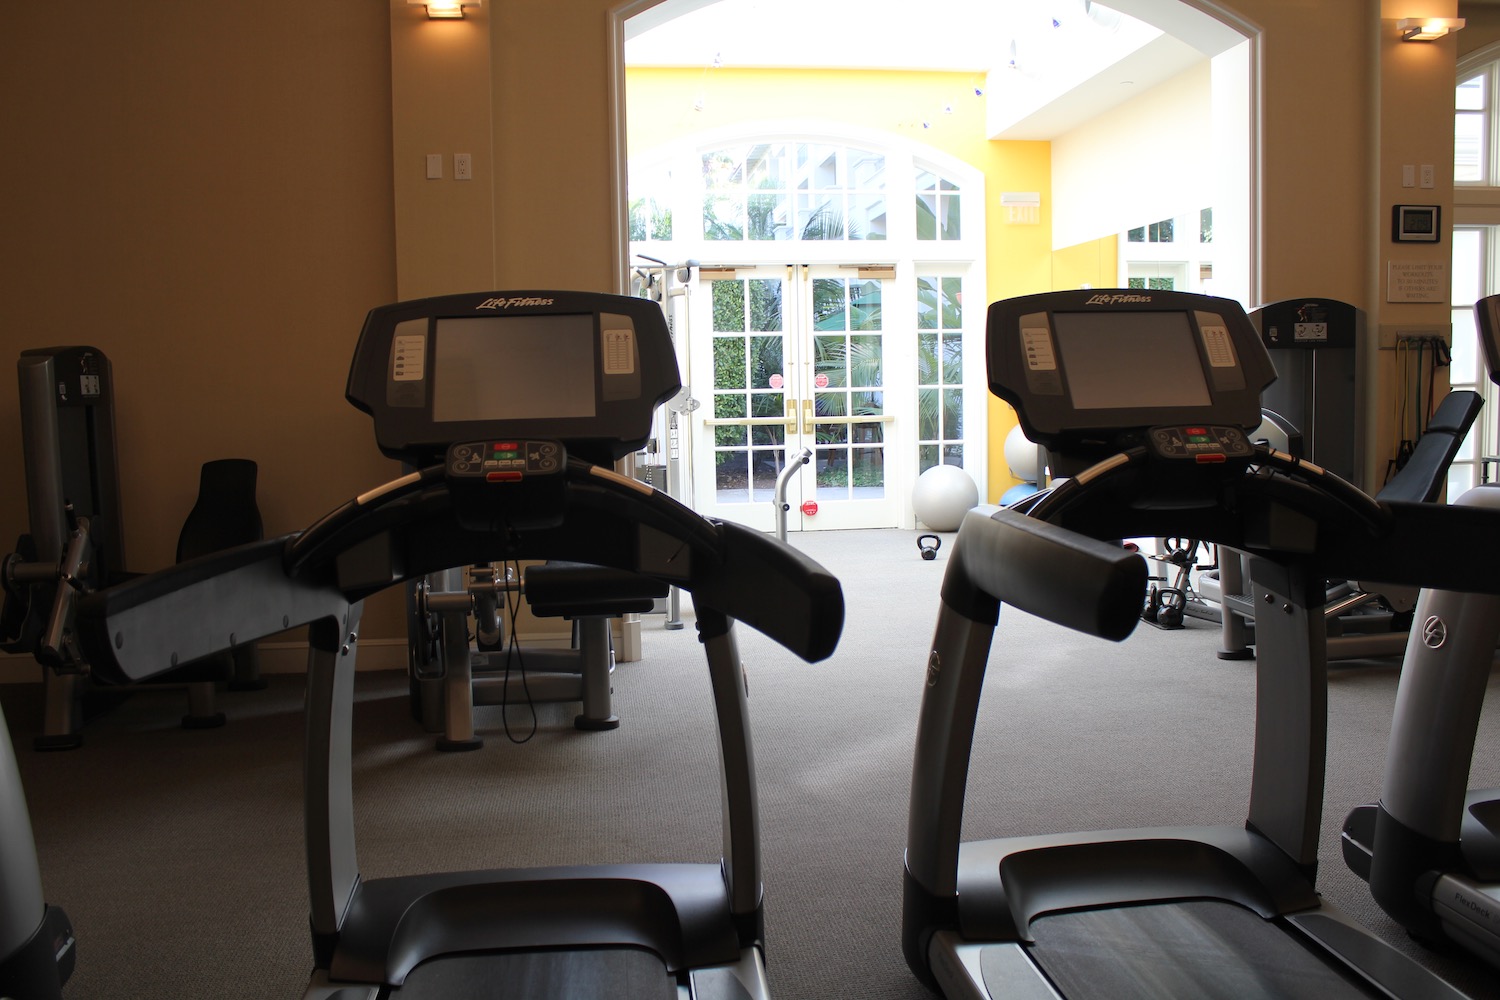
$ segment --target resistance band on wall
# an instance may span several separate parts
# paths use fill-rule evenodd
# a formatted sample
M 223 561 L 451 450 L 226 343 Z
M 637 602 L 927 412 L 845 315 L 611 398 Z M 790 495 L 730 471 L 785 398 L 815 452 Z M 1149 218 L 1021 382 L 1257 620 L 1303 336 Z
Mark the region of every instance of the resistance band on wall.
M 1436 370 L 1451 365 L 1450 351 L 1445 339 L 1435 336 L 1412 337 L 1406 336 L 1397 338 L 1396 349 L 1400 384 L 1395 417 L 1398 437 L 1395 457 L 1387 463 L 1386 482 L 1405 465 L 1436 407 Z

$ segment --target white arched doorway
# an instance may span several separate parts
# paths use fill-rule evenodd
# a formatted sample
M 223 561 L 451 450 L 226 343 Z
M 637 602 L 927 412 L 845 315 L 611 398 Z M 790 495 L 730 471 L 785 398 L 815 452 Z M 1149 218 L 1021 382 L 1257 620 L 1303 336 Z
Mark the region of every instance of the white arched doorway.
M 880 125 L 886 134 L 919 146 L 923 137 L 952 124 L 948 113 L 977 99 L 989 107 L 975 132 L 981 144 L 997 147 L 1013 141 L 1051 147 L 1053 159 L 1050 177 L 1037 181 L 1030 178 L 1019 188 L 993 168 L 1001 157 L 991 149 L 966 149 L 958 158 L 981 172 L 990 238 L 977 241 L 978 251 L 964 259 L 969 279 L 962 293 L 968 297 L 971 316 L 978 317 L 973 296 L 996 297 L 1088 283 L 1099 285 L 1123 283 L 1136 272 L 1125 265 L 1127 253 L 1110 250 L 1120 267 L 1100 268 L 1097 277 L 1064 273 L 1058 262 L 1076 250 L 1116 239 L 1123 248 L 1130 230 L 1191 210 L 1194 219 L 1212 217 L 1212 227 L 1192 226 L 1193 233 L 1212 232 L 1213 248 L 1196 248 L 1212 260 L 1212 291 L 1252 305 L 1258 301 L 1259 273 L 1254 219 L 1258 218 L 1256 124 L 1252 116 L 1258 87 L 1253 28 L 1224 10 L 1201 0 L 1120 0 L 1112 7 L 1149 23 L 1135 25 L 1131 51 L 1102 59 L 1107 68 L 1086 79 L 1073 79 L 1054 92 L 1046 88 L 1062 85 L 1035 70 L 1043 64 L 1047 39 L 1016 34 L 1005 48 L 1009 63 L 1002 69 L 973 71 L 963 82 L 966 90 L 947 105 L 940 101 Z M 857 253 L 833 258 L 805 254 L 787 255 L 789 236 L 772 235 L 762 240 L 745 239 L 733 257 L 722 244 L 679 253 L 677 247 L 654 254 L 641 249 L 657 239 L 656 221 L 666 216 L 677 221 L 671 242 L 681 244 L 682 219 L 707 217 L 705 203 L 658 205 L 667 215 L 656 214 L 642 195 L 647 158 L 641 155 L 643 149 L 657 150 L 662 143 L 643 145 L 636 136 L 641 120 L 667 121 L 689 132 L 695 123 L 712 121 L 732 68 L 746 65 L 734 61 L 765 27 L 765 19 L 779 17 L 797 22 L 779 34 L 773 49 L 789 61 L 780 66 L 814 66 L 830 52 L 839 58 L 851 52 L 877 66 L 884 43 L 894 39 L 913 52 L 928 46 L 928 55 L 907 55 L 912 70 L 925 58 L 928 65 L 958 65 L 971 56 L 959 53 L 963 39 L 983 37 L 989 49 L 996 50 L 994 24 L 981 29 L 954 19 L 957 0 L 937 0 L 931 5 L 890 4 L 877 0 L 840 15 L 834 0 L 806 2 L 773 11 L 781 0 L 735 7 L 736 0 L 714 3 L 703 0 L 667 0 L 663 3 L 632 2 L 616 10 L 615 31 L 623 59 L 626 37 L 717 11 L 725 12 L 711 41 L 724 51 L 711 47 L 695 57 L 678 35 L 670 47 L 683 72 L 675 102 L 641 114 L 632 109 L 628 142 L 625 117 L 616 120 L 616 148 L 622 178 L 629 173 L 630 191 L 618 188 L 621 228 L 618 234 L 623 275 L 640 261 L 634 255 L 643 252 L 677 264 L 689 258 L 716 266 L 717 281 L 772 281 L 770 274 L 746 272 L 746 267 L 809 267 L 819 265 L 891 264 L 900 254 L 887 245 L 882 254 L 869 255 L 873 241 L 860 239 Z M 750 504 L 763 503 L 764 511 L 742 517 L 755 523 L 771 517 L 772 507 L 758 498 L 758 492 L 769 493 L 777 464 L 768 458 L 779 450 L 782 458 L 797 432 L 782 400 L 780 413 L 764 412 L 773 400 L 768 396 L 757 401 L 753 385 L 737 408 L 744 413 L 705 412 L 705 420 L 740 419 L 762 421 L 741 430 L 715 432 L 718 449 L 740 450 L 743 469 L 736 477 Z M 1006 487 L 1004 466 L 991 471 L 983 468 L 988 455 L 999 456 L 998 443 L 1010 427 L 1008 409 L 989 403 L 984 416 L 964 422 L 963 464 L 976 477 L 982 496 L 994 497 Z M 839 115 L 860 104 L 848 91 L 822 91 L 820 84 L 840 73 L 814 70 L 818 85 L 793 93 L 767 86 L 763 96 L 767 102 L 779 93 L 780 106 L 800 116 L 814 115 L 847 129 L 850 121 L 869 126 L 869 115 L 840 122 Z M 1032 0 L 1002 7 L 1009 17 L 1044 21 L 1042 36 L 1062 23 L 1077 24 L 1082 17 L 1108 34 L 1119 19 L 1109 8 L 1076 0 Z M 1037 216 L 1052 243 L 1035 249 L 1032 258 L 1019 263 L 995 252 L 996 241 L 1019 230 L 1003 228 L 1036 223 Z M 757 135 L 742 130 L 740 139 L 792 140 L 821 141 L 828 137 L 813 133 L 794 136 L 784 128 L 765 128 Z M 701 466 L 722 464 L 704 457 L 701 437 L 688 450 L 700 466 L 696 494 L 685 498 L 703 507 L 705 500 Z M 1191 102 L 1161 103 L 1162 77 L 1170 77 L 1193 94 Z M 747 195 L 740 207 L 746 230 L 771 218 Z M 1173 135 L 1169 129 L 1142 136 L 1140 123 L 1170 121 L 1175 109 L 1185 119 Z M 772 228 L 784 234 L 799 233 L 794 192 L 788 209 Z M 798 279 L 780 276 L 782 301 L 789 305 L 805 301 L 807 296 L 793 294 Z M 622 115 L 628 87 L 623 60 L 617 72 L 616 104 Z M 1143 112 L 1144 103 L 1120 97 L 1131 89 L 1148 91 L 1159 103 Z M 714 381 L 700 370 L 690 378 L 701 405 L 708 397 L 703 388 Z M 975 399 L 986 396 L 982 372 L 976 380 L 969 374 L 963 387 Z M 897 472 L 887 465 L 884 488 L 909 494 L 909 481 L 896 486 Z M 1176 160 L 1171 171 L 1149 161 L 1153 147 Z M 1210 268 L 1191 262 L 1178 266 L 1196 280 L 1207 276 Z M 966 13 L 996 17 L 1001 5 L 981 4 Z M 916 379 L 915 358 L 902 361 L 901 377 Z M 908 501 L 903 499 L 897 524 L 912 524 Z M 1083 50 L 1079 45 L 1052 45 L 1053 53 L 1067 55 Z M 748 317 L 753 293 L 743 284 L 738 288 Z M 803 45 L 809 38 L 826 40 L 836 32 L 838 45 Z M 1192 204 L 1167 204 L 1191 186 Z M 788 437 L 781 442 L 766 428 L 781 423 Z M 845 465 L 850 490 L 857 479 L 852 458 Z M 890 315 L 893 305 L 882 286 L 882 316 Z M 862 224 L 858 207 L 850 207 L 850 229 Z M 694 177 L 700 199 L 710 194 L 705 180 Z M 948 48 L 934 56 L 929 44 L 936 37 Z M 949 450 L 937 440 L 939 460 L 951 461 Z M 704 174 L 704 167 L 681 164 L 676 170 Z M 901 70 L 868 70 L 868 66 L 849 73 L 897 73 Z M 823 516 L 820 525 L 838 524 L 841 519 Z M 706 313 L 698 312 L 696 333 L 701 331 Z M 882 387 L 887 398 L 894 388 L 888 379 Z M 763 331 L 739 330 L 744 339 Z M 836 476 L 828 473 L 823 485 L 831 487 Z M 784 385 L 791 385 L 791 374 L 781 372 Z M 1159 257 L 1165 248 L 1155 245 L 1148 247 Z M 802 280 L 813 283 L 815 275 L 807 270 Z M 969 351 L 965 360 L 978 360 L 978 351 Z M 908 270 L 918 278 L 916 257 Z M 624 160 L 627 148 L 632 151 L 628 171 Z M 1119 145 L 1134 140 L 1137 147 L 1128 150 Z M 713 402 L 713 407 L 729 407 L 730 402 Z M 625 220 L 631 209 L 637 212 L 627 225 Z M 1180 71 L 1187 65 L 1194 67 L 1191 75 Z M 694 274 L 694 293 L 702 281 Z M 1003 106 L 1010 119 L 995 112 Z M 747 345 L 746 366 L 753 364 Z M 728 493 L 730 477 L 726 476 L 723 488 Z M 1025 115 L 1016 115 L 1017 108 L 1028 108 Z M 694 145 L 700 155 L 706 143 Z M 820 515 L 831 509 L 820 504 Z M 684 314 L 692 327 L 693 314 Z M 1148 186 L 1143 179 L 1161 181 Z M 735 436 L 744 433 L 743 446 Z M 866 41 L 878 36 L 881 44 Z M 921 20 L 933 30 L 922 29 Z
M 983 172 L 934 150 L 895 137 L 830 122 L 753 123 L 643 154 L 631 163 L 631 260 L 693 263 L 676 271 L 678 295 L 667 301 L 678 335 L 680 360 L 697 406 L 679 409 L 676 439 L 684 498 L 702 513 L 770 528 L 778 471 L 805 447 L 812 455 L 807 468 L 787 480 L 788 524 L 792 528 L 896 527 L 913 523 L 909 499 L 918 474 L 937 463 L 957 465 L 983 483 L 986 472 L 983 342 L 985 193 Z

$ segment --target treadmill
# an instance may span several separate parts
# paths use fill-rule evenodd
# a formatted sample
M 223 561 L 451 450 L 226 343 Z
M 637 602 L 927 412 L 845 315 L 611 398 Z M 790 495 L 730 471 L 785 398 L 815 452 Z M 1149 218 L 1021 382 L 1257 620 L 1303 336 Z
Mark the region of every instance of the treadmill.
M 918 722 L 908 822 L 902 936 L 905 959 L 918 978 L 948 998 L 1315 997 L 1459 997 L 1458 991 L 1324 904 L 1315 888 L 1327 724 L 1324 581 L 1333 575 L 1500 591 L 1488 554 L 1500 539 L 1500 512 L 1375 500 L 1317 466 L 1249 440 L 1260 419 L 1260 393 L 1274 375 L 1264 348 L 1238 303 L 1208 296 L 1162 291 L 1090 290 L 1047 293 L 992 303 L 986 320 L 990 389 L 1015 407 L 1027 437 L 1048 448 L 1053 469 L 1067 480 L 1026 507 L 971 512 L 962 523 L 946 572 Z M 1148 578 L 1144 560 L 1107 539 L 1171 536 L 1200 538 L 1247 552 L 1258 603 L 1255 745 L 1248 816 L 1243 826 L 1110 830 L 960 842 L 977 710 L 1000 608 L 1007 604 L 1086 633 L 1122 641 L 1137 622 Z M 1149 358 L 1150 379 L 1122 378 Z
M 1453 943 L 1500 968 L 1500 789 L 1469 789 L 1468 781 L 1484 699 L 1500 642 L 1500 599 L 1491 594 L 1429 589 L 1419 596 L 1398 686 L 1380 801 L 1356 807 L 1346 819 L 1341 841 L 1345 863 L 1370 884 L 1372 894 L 1383 910 L 1429 947 Z M 1475 303 L 1476 328 L 1491 380 L 1500 382 L 1500 295 L 1491 295 Z M 1500 509 L 1500 484 L 1485 484 L 1468 491 L 1455 501 L 1458 505 Z
M 697 1000 L 755 1000 L 766 996 L 758 823 L 746 689 L 736 645 L 736 621 L 755 628 L 810 662 L 830 656 L 841 632 L 844 608 L 839 582 L 815 563 L 767 535 L 737 525 L 708 521 L 652 487 L 570 453 L 625 455 L 646 439 L 655 406 L 678 390 L 676 363 L 662 311 L 648 300 L 577 292 L 525 291 L 446 296 L 375 308 L 366 319 L 351 368 L 346 396 L 371 416 L 382 452 L 402 461 L 439 449 L 444 459 L 355 498 L 298 534 L 213 554 L 90 596 L 79 605 L 79 631 L 96 671 L 120 680 L 136 680 L 178 663 L 303 624 L 310 625 L 306 735 L 306 838 L 314 968 L 306 994 L 309 1000 L 607 996 Z M 605 566 L 691 591 L 718 721 L 724 857 L 703 863 L 582 865 L 362 878 L 355 853 L 350 742 L 360 602 L 371 594 L 455 565 L 552 558 Z
M 59 907 L 45 903 L 36 850 L 24 794 L 4 714 L 0 710 L 0 997 L 14 997 L 29 1000 L 59 1000 L 77 961 L 76 939 L 69 919 Z

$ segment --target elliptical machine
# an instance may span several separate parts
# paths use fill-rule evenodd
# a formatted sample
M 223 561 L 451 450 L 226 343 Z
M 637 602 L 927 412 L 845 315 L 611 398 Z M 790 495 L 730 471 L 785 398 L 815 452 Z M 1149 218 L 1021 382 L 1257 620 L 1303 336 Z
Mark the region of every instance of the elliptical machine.
M 1342 836 L 1343 856 L 1350 869 L 1368 882 L 1379 906 L 1421 941 L 1434 946 L 1450 941 L 1500 968 L 1500 789 L 1469 789 L 1469 775 L 1484 698 L 1500 641 L 1500 599 L 1491 594 L 1429 589 L 1419 595 L 1398 686 L 1380 801 L 1355 808 L 1345 820 Z M 1477 327 L 1491 380 L 1500 382 L 1500 296 L 1488 296 L 1475 304 Z M 1455 502 L 1465 508 L 1500 509 L 1500 486 L 1492 484 L 1470 489 Z M 1480 549 L 1492 561 L 1497 549 Z

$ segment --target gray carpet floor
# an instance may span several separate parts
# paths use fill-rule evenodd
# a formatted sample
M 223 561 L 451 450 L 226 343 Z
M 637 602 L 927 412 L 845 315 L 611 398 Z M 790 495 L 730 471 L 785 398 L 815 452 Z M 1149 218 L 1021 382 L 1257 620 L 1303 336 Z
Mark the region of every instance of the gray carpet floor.
M 229 725 L 213 732 L 177 729 L 183 699 L 167 692 L 139 694 L 90 722 L 80 751 L 39 755 L 28 749 L 40 715 L 38 686 L 0 686 L 30 801 L 48 897 L 68 909 L 79 935 L 79 967 L 67 991 L 69 1000 L 296 997 L 310 969 L 300 803 L 301 677 L 277 676 L 266 691 L 223 695 Z M 781 998 L 917 998 L 927 996 L 900 960 L 901 863 L 915 717 L 947 549 L 932 563 L 918 558 L 914 531 L 853 531 L 794 536 L 793 542 L 841 576 L 849 607 L 843 642 L 830 661 L 806 665 L 755 634 L 742 635 L 753 713 L 764 839 L 768 960 L 773 991 Z M 442 755 L 408 715 L 403 675 L 361 674 L 355 720 L 356 807 L 361 869 L 368 876 L 468 868 L 595 861 L 713 860 L 719 852 L 717 772 L 707 680 L 693 628 L 667 632 L 658 617 L 645 619 L 642 661 L 620 665 L 614 677 L 618 731 L 576 733 L 567 706 L 539 706 L 537 735 L 521 746 L 507 740 L 498 707 L 478 711 L 485 748 L 470 754 Z M 964 827 L 970 838 L 1145 825 L 1243 822 L 1252 738 L 1253 664 L 1219 661 L 1215 628 L 1199 622 L 1174 633 L 1143 627 L 1121 645 L 1085 638 L 1008 611 L 999 627 L 980 718 Z M 1328 792 L 1323 825 L 1322 889 L 1330 901 L 1479 998 L 1500 998 L 1493 970 L 1424 952 L 1381 914 L 1338 856 L 1337 835 L 1347 809 L 1377 797 L 1397 673 L 1389 663 L 1336 665 L 1331 682 Z M 1472 782 L 1500 786 L 1500 680 L 1491 680 Z M 531 717 L 512 707 L 511 731 L 529 730 Z

